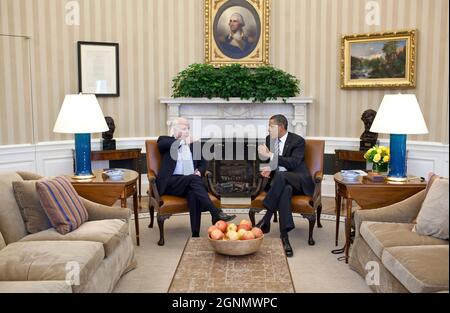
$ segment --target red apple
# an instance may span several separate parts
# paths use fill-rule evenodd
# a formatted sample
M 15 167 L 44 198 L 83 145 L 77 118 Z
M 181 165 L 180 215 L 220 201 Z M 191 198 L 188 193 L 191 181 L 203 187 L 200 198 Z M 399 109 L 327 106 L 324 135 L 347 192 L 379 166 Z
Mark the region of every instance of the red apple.
M 208 234 L 211 234 L 212 231 L 216 229 L 219 229 L 214 225 L 213 225 L 209 227 L 208 230 Z
M 251 226 L 248 224 L 241 224 L 237 227 L 237 231 L 241 230 L 242 229 L 246 231 L 250 231 L 251 230 Z
M 239 229 L 237 233 L 238 233 L 239 239 L 242 239 L 243 234 L 247 231 L 248 230 L 246 230 L 242 228 L 240 229 Z
M 251 230 L 252 226 L 252 225 L 251 221 L 244 219 L 245 220 L 241 220 L 239 225 L 247 225 L 249 226 L 249 230 Z
M 225 233 L 228 225 L 225 221 L 219 220 L 220 221 L 216 222 L 215 226 L 223 233 Z
M 216 240 L 221 240 L 225 237 L 224 236 L 223 232 L 218 229 L 216 229 L 212 231 L 210 235 L 211 239 Z
M 257 227 L 253 227 L 255 228 L 251 228 L 253 229 L 251 230 L 255 237 L 255 238 L 259 238 L 263 236 L 263 233 L 261 229 Z
M 232 230 L 231 230 L 226 233 L 226 237 L 231 241 L 234 241 L 239 240 L 239 236 L 237 232 Z
M 255 239 L 255 236 L 252 231 L 247 231 L 243 234 L 242 239 L 243 240 L 251 240 Z

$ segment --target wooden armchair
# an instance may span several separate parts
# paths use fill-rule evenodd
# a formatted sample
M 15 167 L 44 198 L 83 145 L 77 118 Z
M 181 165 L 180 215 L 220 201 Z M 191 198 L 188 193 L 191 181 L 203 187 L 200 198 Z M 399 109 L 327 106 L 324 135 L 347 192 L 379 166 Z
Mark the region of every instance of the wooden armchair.
M 292 198 L 292 213 L 299 213 L 309 221 L 309 236 L 308 241 L 309 245 L 314 245 L 313 234 L 314 227 L 317 219 L 317 226 L 321 228 L 320 218 L 322 209 L 321 194 L 321 185 L 323 178 L 323 163 L 325 142 L 322 140 L 305 140 L 305 162 L 313 178 L 315 185 L 314 193 L 312 197 L 303 195 L 294 195 Z M 255 213 L 265 209 L 263 205 L 263 201 L 267 193 L 262 191 L 252 202 L 251 206 L 252 208 L 249 213 L 251 222 L 255 225 Z
M 146 156 L 148 173 L 147 174 L 149 182 L 149 189 L 148 193 L 149 199 L 149 205 L 150 221 L 149 228 L 153 228 L 155 209 L 157 213 L 157 220 L 160 233 L 160 238 L 158 242 L 160 246 L 164 245 L 164 222 L 174 214 L 185 213 L 190 213 L 187 205 L 187 201 L 184 197 L 170 196 L 166 195 L 160 196 L 156 184 L 156 180 L 161 164 L 161 157 L 156 140 L 146 140 Z M 209 196 L 216 207 L 220 207 L 220 203 L 219 200 L 210 194 Z

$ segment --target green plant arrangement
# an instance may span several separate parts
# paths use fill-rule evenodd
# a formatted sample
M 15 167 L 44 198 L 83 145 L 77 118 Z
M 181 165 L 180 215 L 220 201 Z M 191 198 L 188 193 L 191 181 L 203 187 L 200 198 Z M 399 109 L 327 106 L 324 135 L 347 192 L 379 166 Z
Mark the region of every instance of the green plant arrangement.
M 372 163 L 373 163 L 373 171 L 376 172 L 387 172 L 388 168 L 388 164 L 390 159 L 390 149 L 387 147 L 375 145 L 375 146 L 371 148 L 365 153 L 364 158 L 368 161 Z
M 236 64 L 216 68 L 208 64 L 196 64 L 191 65 L 187 68 L 179 73 L 173 80 L 173 97 L 205 97 L 210 99 L 216 97 L 227 99 L 234 97 L 245 99 L 252 99 L 253 102 L 263 102 L 267 100 L 274 100 L 278 98 L 284 98 L 293 97 L 300 94 L 300 81 L 292 75 L 271 66 L 264 66 L 256 68 L 249 68 Z

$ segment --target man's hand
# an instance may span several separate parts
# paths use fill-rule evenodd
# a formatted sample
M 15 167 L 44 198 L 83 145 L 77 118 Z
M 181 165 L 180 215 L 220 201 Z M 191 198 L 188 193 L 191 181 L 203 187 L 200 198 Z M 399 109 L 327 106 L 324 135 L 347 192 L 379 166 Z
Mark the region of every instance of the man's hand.
M 273 154 L 265 144 L 258 146 L 258 152 L 260 156 L 261 159 L 266 160 L 270 158 Z
M 260 173 L 262 177 L 269 178 L 270 178 L 270 175 L 271 171 L 270 167 L 265 167 L 261 169 L 261 173 Z
M 194 173 L 194 175 L 196 175 L 200 177 L 201 177 L 201 173 L 197 168 Z

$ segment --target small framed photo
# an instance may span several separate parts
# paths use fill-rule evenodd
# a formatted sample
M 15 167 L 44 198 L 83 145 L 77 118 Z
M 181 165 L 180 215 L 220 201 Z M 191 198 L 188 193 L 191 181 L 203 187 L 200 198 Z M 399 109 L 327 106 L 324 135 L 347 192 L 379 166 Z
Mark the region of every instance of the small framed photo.
M 270 0 L 205 0 L 205 58 L 207 63 L 217 67 L 235 63 L 250 67 L 255 67 L 269 64 L 269 34 L 270 26 L 269 22 L 270 8 Z
M 416 66 L 416 30 L 406 30 L 402 31 L 343 36 L 342 40 L 341 57 L 341 88 L 414 88 L 416 84 L 415 70 Z
M 120 96 L 119 71 L 119 47 L 118 43 L 91 42 L 79 41 L 78 44 L 78 66 L 79 92 L 85 94 L 94 94 L 99 97 L 105 97 L 107 96 L 116 97 Z

